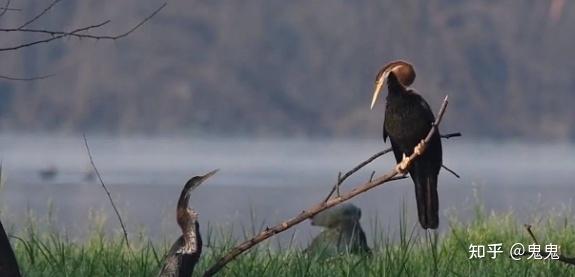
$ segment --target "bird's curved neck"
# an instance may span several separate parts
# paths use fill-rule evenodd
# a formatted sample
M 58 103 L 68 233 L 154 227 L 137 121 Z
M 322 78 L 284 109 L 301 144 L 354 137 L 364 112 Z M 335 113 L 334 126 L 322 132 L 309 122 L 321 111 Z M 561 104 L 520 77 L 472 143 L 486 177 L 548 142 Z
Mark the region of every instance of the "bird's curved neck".
M 188 207 L 190 196 L 187 189 L 184 189 L 182 192 L 178 201 L 177 208 L 177 222 L 180 227 L 185 234 L 186 230 L 190 228 L 190 224 L 192 217 L 192 216 L 188 208 Z
M 188 206 L 190 198 L 190 196 L 186 191 L 182 191 L 181 195 L 178 201 L 177 208 L 180 209 L 186 209 Z
M 404 92 L 406 91 L 406 87 L 401 84 L 395 74 L 396 73 L 391 72 L 389 75 L 387 83 L 389 95 L 399 95 Z

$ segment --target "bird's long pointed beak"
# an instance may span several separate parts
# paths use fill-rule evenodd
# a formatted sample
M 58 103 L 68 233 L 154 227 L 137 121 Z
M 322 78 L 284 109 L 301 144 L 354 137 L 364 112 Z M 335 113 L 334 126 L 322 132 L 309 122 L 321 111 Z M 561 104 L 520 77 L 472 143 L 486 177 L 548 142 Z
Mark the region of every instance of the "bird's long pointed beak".
M 201 182 L 203 182 L 209 178 L 210 177 L 216 174 L 219 170 L 220 169 L 216 169 L 214 170 L 213 170 L 209 172 L 201 177 Z
M 383 86 L 385 82 L 385 79 L 381 79 L 377 81 L 373 95 L 371 104 L 370 109 L 373 109 Z

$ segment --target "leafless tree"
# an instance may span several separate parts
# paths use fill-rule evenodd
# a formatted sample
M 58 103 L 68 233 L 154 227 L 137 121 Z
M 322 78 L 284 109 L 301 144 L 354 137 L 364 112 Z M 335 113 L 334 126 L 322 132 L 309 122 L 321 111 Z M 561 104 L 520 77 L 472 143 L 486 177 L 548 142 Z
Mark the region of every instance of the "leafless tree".
M 0 33 L 33 33 L 41 35 L 41 37 L 33 40 L 7 46 L 0 46 L 0 52 L 7 52 L 20 50 L 25 48 L 32 47 L 70 37 L 80 39 L 103 40 L 117 40 L 126 37 L 141 27 L 164 8 L 167 4 L 166 2 L 161 5 L 150 14 L 126 31 L 114 34 L 99 34 L 95 35 L 87 32 L 97 30 L 111 22 L 108 19 L 96 24 L 78 27 L 68 30 L 55 30 L 39 28 L 29 28 L 31 24 L 46 16 L 48 12 L 56 7 L 63 0 L 54 0 L 42 10 L 42 11 L 18 25 L 14 27 L 4 27 L 0 26 Z M 0 276 L 20 276 L 18 265 L 9 241 L 1 222 L 0 223 Z M 0 74 L 0 79 L 15 81 L 29 81 L 45 79 L 53 75 L 26 77 L 14 77 Z M 8 12 L 18 12 L 22 9 L 12 8 L 12 0 L 7 0 L 4 4 L 0 6 L 0 18 Z M 126 243 L 130 249 L 125 228 L 108 190 L 102 182 L 108 196 L 121 223 Z M 86 141 L 85 141 L 91 163 L 93 164 L 92 158 Z M 101 179 L 98 172 L 98 177 Z
M 4 46 L 0 46 L 0 52 L 16 51 L 25 48 L 37 46 L 43 44 L 57 41 L 66 38 L 86 39 L 95 40 L 110 40 L 114 41 L 126 37 L 141 27 L 164 8 L 168 4 L 165 2 L 157 8 L 151 13 L 126 31 L 113 34 L 93 34 L 88 32 L 100 31 L 102 27 L 110 23 L 111 19 L 105 19 L 100 22 L 95 24 L 77 27 L 67 30 L 57 30 L 41 28 L 29 28 L 31 24 L 46 16 L 48 12 L 54 9 L 63 0 L 54 0 L 42 10 L 42 11 L 22 23 L 12 27 L 4 27 L 0 26 L 0 32 L 7 33 L 33 33 L 41 36 L 31 40 L 17 43 L 13 45 Z M 45 79 L 53 75 L 36 76 L 32 77 L 16 77 L 0 74 L 0 79 L 16 81 L 28 81 Z M 4 16 L 8 11 L 15 12 L 21 9 L 11 8 L 11 0 L 7 0 L 0 10 L 0 17 Z

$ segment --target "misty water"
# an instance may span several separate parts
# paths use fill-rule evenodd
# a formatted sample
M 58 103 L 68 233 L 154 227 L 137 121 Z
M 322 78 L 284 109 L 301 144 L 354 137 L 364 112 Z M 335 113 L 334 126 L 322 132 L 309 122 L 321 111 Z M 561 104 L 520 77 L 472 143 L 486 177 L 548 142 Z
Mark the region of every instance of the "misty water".
M 292 139 L 209 138 L 188 136 L 176 137 L 113 137 L 88 134 L 88 139 L 95 162 L 119 209 L 131 235 L 143 232 L 154 240 L 172 240 L 180 234 L 175 221 L 175 205 L 181 189 L 188 178 L 219 168 L 219 172 L 192 194 L 191 206 L 200 213 L 202 229 L 205 233 L 208 226 L 230 230 L 238 240 L 261 228 L 295 215 L 323 199 L 336 180 L 338 171 L 346 171 L 375 153 L 388 147 L 380 140 Z M 444 140 L 444 164 L 461 175 L 460 180 L 444 170 L 440 173 L 439 186 L 441 229 L 447 229 L 448 218 L 454 216 L 464 221 L 472 216 L 477 203 L 483 204 L 487 212 L 513 212 L 522 223 L 528 223 L 536 214 L 565 213 L 571 209 L 574 192 L 572 179 L 575 175 L 575 145 L 475 141 L 464 138 Z M 0 136 L 0 158 L 2 162 L 4 185 L 0 192 L 0 204 L 2 219 L 8 230 L 19 231 L 30 216 L 35 217 L 39 227 L 48 226 L 74 238 L 83 238 L 98 221 L 105 217 L 107 232 L 118 233 L 119 226 L 104 192 L 97 179 L 87 180 L 85 175 L 91 170 L 82 135 L 5 134 Z M 417 227 L 413 185 L 410 178 L 386 184 L 350 201 L 363 210 L 362 224 L 369 238 L 373 237 L 375 227 L 392 233 L 397 231 L 402 207 L 406 206 L 409 225 Z M 387 172 L 394 165 L 392 155 L 386 155 L 360 171 L 342 186 L 342 192 L 367 180 L 374 169 L 379 175 Z M 282 235 L 283 243 L 293 237 L 296 244 L 303 245 L 321 230 L 305 222 Z M 46 181 L 38 174 L 50 168 L 57 169 L 54 178 Z

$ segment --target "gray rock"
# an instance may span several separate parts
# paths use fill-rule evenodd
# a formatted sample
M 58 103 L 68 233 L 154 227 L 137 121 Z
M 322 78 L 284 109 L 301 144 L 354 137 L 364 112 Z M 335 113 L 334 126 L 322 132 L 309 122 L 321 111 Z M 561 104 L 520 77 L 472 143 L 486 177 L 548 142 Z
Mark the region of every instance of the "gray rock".
M 365 234 L 361 226 L 359 221 L 361 217 L 361 210 L 353 204 L 345 203 L 332 208 L 320 213 L 313 218 L 311 224 L 315 226 L 320 226 L 325 228 L 311 243 L 305 251 L 306 253 L 317 254 L 328 256 L 334 256 L 347 253 L 356 254 L 370 254 L 371 251 L 367 244 Z

